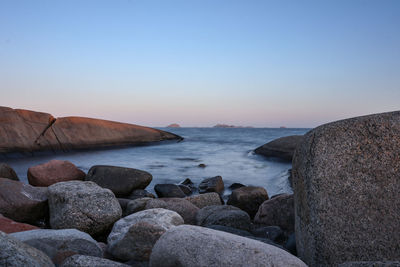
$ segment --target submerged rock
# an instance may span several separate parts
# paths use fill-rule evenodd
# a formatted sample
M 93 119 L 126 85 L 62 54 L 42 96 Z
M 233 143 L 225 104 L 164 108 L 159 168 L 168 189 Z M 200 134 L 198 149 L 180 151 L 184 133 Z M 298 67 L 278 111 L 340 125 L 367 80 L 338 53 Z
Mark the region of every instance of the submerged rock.
M 247 212 L 252 219 L 258 211 L 260 205 L 265 201 L 268 200 L 268 194 L 265 189 L 261 187 L 246 186 L 233 190 L 233 191 L 228 200 L 227 203 L 229 205 L 235 206 Z
M 145 189 L 149 185 L 152 180 L 152 175 L 149 173 L 144 171 L 131 168 L 112 166 L 101 165 L 97 165 L 90 168 L 85 180 L 94 182 L 100 186 L 104 188 L 110 189 L 117 197 L 129 196 L 133 190 L 140 189 Z
M 250 229 L 251 221 L 249 215 L 245 212 L 233 206 L 227 205 L 218 205 L 216 206 L 207 206 L 199 210 L 197 214 L 196 219 L 197 225 L 203 226 L 216 225 L 221 225 L 235 228 L 248 231 Z
M 48 187 L 49 197 L 50 223 L 51 227 L 57 229 L 65 229 L 74 228 L 93 235 L 100 234 L 109 229 L 115 221 L 121 217 L 122 213 L 121 207 L 118 201 L 110 190 L 102 188 L 93 182 L 73 181 L 61 182 Z
M 331 266 L 348 261 L 374 261 L 378 259 L 393 260 L 399 260 L 400 250 L 400 211 L 400 178 L 400 111 L 397 111 L 342 120 L 317 127 L 306 134 L 304 140 L 297 149 L 293 161 L 293 178 L 297 250 L 300 257 L 311 266 Z
M 297 146 L 302 142 L 304 137 L 301 135 L 295 135 L 289 136 L 279 138 L 265 144 L 255 149 L 254 152 L 261 155 L 268 157 L 277 158 L 291 162 L 293 157 L 294 152 Z
M 86 174 L 82 171 L 77 168 L 74 164 L 68 161 L 56 160 L 51 160 L 51 161 L 38 165 L 30 167 L 27 174 L 28 180 L 30 185 L 36 186 L 40 186 L 47 187 L 53 184 L 60 182 L 74 180 L 84 180 Z
M 19 181 L 19 179 L 16 173 L 8 164 L 4 163 L 0 163 L 0 178 L 7 178 L 12 180 Z
M 213 177 L 205 179 L 199 184 L 199 193 L 201 194 L 211 192 L 215 192 L 219 194 L 222 194 L 224 190 L 224 183 L 221 176 L 215 176 L 217 177 Z
M 153 249 L 150 259 L 150 267 L 171 267 L 179 266 L 183 267 L 210 266 L 239 266 L 280 266 L 284 267 L 297 266 L 305 267 L 306 265 L 299 259 L 285 251 L 276 247 L 257 241 L 247 238 L 219 231 L 196 226 L 182 225 L 169 230 L 158 240 Z

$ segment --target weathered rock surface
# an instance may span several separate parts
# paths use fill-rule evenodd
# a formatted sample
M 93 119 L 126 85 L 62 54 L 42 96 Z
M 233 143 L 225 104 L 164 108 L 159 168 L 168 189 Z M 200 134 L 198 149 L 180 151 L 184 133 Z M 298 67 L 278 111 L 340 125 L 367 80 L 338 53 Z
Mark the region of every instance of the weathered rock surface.
M 304 140 L 297 149 L 293 161 L 293 177 L 295 212 L 296 243 L 299 256 L 308 264 L 312 266 L 331 266 L 348 261 L 358 261 L 399 260 L 400 254 L 400 211 L 400 181 L 399 177 L 400 163 L 400 111 L 378 114 L 348 119 L 327 124 L 316 128 L 306 134 Z
M 400 261 L 355 261 L 351 262 L 347 262 L 339 264 L 338 267 L 400 267 Z
M 216 225 L 221 225 L 231 227 L 248 231 L 250 229 L 251 221 L 249 215 L 245 212 L 233 206 L 227 205 L 218 205 L 216 206 L 207 206 L 199 210 L 196 217 L 196 221 L 197 225 L 203 226 Z
M 38 227 L 31 225 L 17 222 L 5 217 L 0 214 L 0 231 L 1 231 L 7 234 L 17 232 L 32 230 L 39 229 Z
M 134 200 L 132 199 L 145 198 L 143 197 L 151 198 L 155 198 L 155 195 L 146 190 L 142 189 L 135 189 L 137 190 L 133 190 L 129 196 L 128 197 L 128 198 Z
M 287 231 L 292 232 L 294 231 L 294 201 L 293 194 L 282 194 L 272 198 L 262 203 L 254 219 L 254 223 L 270 226 L 278 226 Z
M 292 161 L 293 155 L 296 148 L 303 140 L 303 135 L 294 135 L 292 136 L 288 136 L 279 138 L 265 144 L 255 149 L 254 152 L 261 155 L 268 157 L 277 158 L 288 161 Z
M 85 180 L 94 182 L 100 186 L 104 188 L 110 189 L 117 197 L 125 197 L 130 195 L 134 189 L 143 189 L 147 187 L 150 183 L 152 179 L 152 175 L 149 173 L 144 171 L 131 168 L 112 166 L 101 165 L 97 165 L 90 168 Z
M 5 107 L 0 107 L 0 137 L 0 153 L 23 152 L 30 152 L 44 150 L 65 150 L 128 145 L 134 145 L 165 140 L 179 140 L 183 138 L 176 135 L 163 131 L 151 128 L 136 125 L 103 120 L 79 117 L 67 117 L 55 119 L 51 114 Z
M 83 171 L 79 170 L 74 164 L 68 161 L 56 160 L 51 160 L 51 161 L 38 165 L 30 167 L 27 174 L 28 180 L 30 185 L 37 186 L 47 187 L 58 182 L 68 181 L 73 180 L 83 180 L 86 175 Z
M 163 208 L 165 209 L 174 211 L 181 215 L 184 220 L 185 224 L 196 224 L 196 217 L 197 213 L 199 210 L 199 208 L 187 200 L 186 199 L 178 198 L 163 198 L 161 199 L 152 199 L 146 202 L 145 210 L 146 209 Z
M 213 177 L 205 179 L 199 184 L 199 193 L 201 194 L 211 192 L 215 192 L 219 194 L 222 194 L 224 190 L 224 184 L 223 180 L 221 176 L 215 176 L 217 177 Z
M 35 248 L 43 252 L 50 257 L 53 262 L 58 265 L 60 264 L 68 257 L 75 254 L 80 254 L 101 257 L 103 253 L 102 250 L 96 241 L 89 235 L 75 229 L 52 230 L 46 229 L 41 229 L 39 230 L 33 230 L 10 234 L 10 236 Z
M 237 189 L 233 190 L 232 194 L 229 197 L 227 204 L 237 207 L 247 212 L 252 219 L 258 211 L 260 205 L 265 201 L 268 200 L 268 194 L 266 190 L 261 187 L 245 186 Z
M 0 178 L 0 213 L 6 217 L 19 222 L 36 223 L 40 219 L 44 218 L 47 212 L 48 207 L 47 204 L 47 188 L 35 187 L 16 181 L 4 178 Z
M 223 204 L 220 197 L 217 193 L 213 192 L 211 193 L 206 193 L 198 195 L 188 197 L 184 198 L 189 201 L 193 204 L 199 208 L 202 208 L 208 206 L 219 205 Z
M 0 231 L 0 266 L 15 267 L 27 266 L 28 267 L 54 267 L 54 265 L 49 257 L 42 252 Z
M 61 182 L 48 187 L 50 218 L 50 224 L 53 229 L 65 229 L 74 228 L 93 235 L 100 234 L 110 228 L 114 222 L 118 220 L 122 215 L 122 211 L 118 201 L 110 190 L 102 188 L 93 182 L 87 181 L 71 181 L 67 182 Z
M 140 198 L 132 200 L 129 201 L 126 208 L 126 215 L 129 215 L 139 211 L 145 210 L 146 208 L 146 204 L 151 200 L 153 200 L 153 198 L 143 197 L 145 198 Z
M 19 179 L 16 173 L 8 164 L 4 163 L 0 163 L 0 178 L 7 178 L 12 180 L 19 181 Z
M 84 255 L 74 255 L 69 257 L 62 263 L 60 267 L 113 267 L 127 267 L 130 265 L 128 265 L 110 260 L 97 257 L 90 256 Z
M 183 220 L 180 215 L 173 211 L 159 208 L 161 209 L 151 209 L 138 212 L 123 218 L 116 222 L 108 238 L 108 250 L 115 258 L 126 261 L 131 260 L 145 261 L 149 259 L 153 246 L 160 236 L 166 231 L 178 225 L 183 224 Z
M 169 230 L 158 240 L 153 249 L 150 259 L 150 267 L 166 267 L 179 266 L 183 267 L 210 266 L 260 266 L 283 266 L 287 267 L 294 266 L 306 266 L 302 261 L 285 251 L 267 244 L 247 238 L 223 232 L 196 226 L 182 225 Z
M 186 195 L 179 186 L 180 185 L 170 184 L 156 184 L 154 187 L 154 191 L 155 191 L 158 197 L 163 198 L 163 197 L 168 198 L 166 197 L 172 198 L 170 197 L 181 198 L 186 197 Z

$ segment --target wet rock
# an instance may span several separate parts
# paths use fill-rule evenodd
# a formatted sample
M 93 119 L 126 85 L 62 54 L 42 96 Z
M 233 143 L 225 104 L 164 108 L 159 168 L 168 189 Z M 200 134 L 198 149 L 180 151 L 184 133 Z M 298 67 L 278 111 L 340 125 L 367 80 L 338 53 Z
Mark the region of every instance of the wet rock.
M 73 181 L 61 182 L 48 187 L 49 199 L 50 221 L 51 227 L 55 229 L 63 229 L 74 228 L 93 235 L 101 234 L 109 229 L 115 221 L 121 217 L 122 211 L 118 201 L 110 190 L 102 188 L 93 182 Z
M 97 242 L 89 235 L 75 229 L 52 230 L 46 229 L 47 230 L 42 229 L 38 230 L 33 230 L 10 234 L 14 238 L 31 246 L 43 252 L 50 257 L 53 262 L 58 265 L 60 264 L 68 257 L 75 254 L 80 254 L 101 257 L 103 253 Z
M 224 190 L 224 184 L 221 176 L 218 176 L 214 177 L 205 179 L 200 183 L 199 188 L 199 193 L 201 194 L 211 192 L 215 192 L 219 194 L 222 194 Z
M 400 111 L 397 111 L 342 120 L 317 127 L 306 134 L 304 140 L 297 149 L 293 161 L 293 180 L 295 212 L 297 250 L 300 257 L 310 265 L 335 265 L 348 261 L 374 261 L 378 259 L 393 260 L 399 260 L 400 250 L 400 234 L 393 233 L 399 233 L 400 225 L 400 196 L 400 181 L 399 177 L 400 163 Z
M 306 266 L 302 261 L 285 251 L 270 245 L 247 238 L 223 232 L 196 226 L 182 225 L 169 230 L 158 240 L 153 249 L 150 260 L 150 267 L 166 267 L 179 266 L 183 267 L 202 266 L 280 266 Z
M 127 267 L 130 265 L 128 265 L 110 260 L 97 257 L 90 256 L 84 255 L 74 255 L 69 257 L 62 263 L 60 267 L 90 267 L 94 266 L 99 267 Z
M 56 160 L 51 160 L 51 161 L 38 165 L 30 167 L 27 174 L 28 180 L 31 185 L 35 186 L 39 186 L 46 187 L 59 182 L 74 180 L 84 180 L 86 174 L 82 171 L 77 168 L 74 164 L 68 161 Z
M 268 157 L 277 158 L 287 161 L 292 161 L 293 155 L 296 148 L 303 140 L 304 137 L 301 135 L 294 135 L 292 136 L 288 136 L 279 138 L 267 143 L 262 146 L 258 147 L 254 152 L 261 155 Z
M 243 187 L 244 187 L 246 186 L 240 183 L 234 183 L 232 184 L 228 187 L 228 188 L 233 191 L 233 190 Z
M 206 166 L 206 164 L 199 164 L 198 167 L 201 168 L 205 168 Z
M 135 213 L 119 220 L 115 223 L 111 232 L 108 238 L 108 251 L 116 258 L 125 261 L 132 260 L 145 261 L 149 259 L 153 246 L 158 239 L 165 231 L 183 223 L 182 217 L 178 214 L 176 212 L 164 209 L 150 209 Z
M 270 226 L 278 226 L 285 230 L 285 231 L 294 232 L 294 203 L 293 194 L 282 194 L 262 203 L 254 219 L 254 223 Z
M 154 189 L 158 197 L 162 198 L 167 197 L 174 197 L 181 198 L 186 197 L 186 195 L 178 185 L 172 184 L 158 184 L 154 186 Z
M 221 225 L 235 228 L 248 231 L 250 229 L 251 221 L 249 215 L 245 212 L 233 206 L 227 205 L 219 205 L 215 206 L 208 206 L 203 208 L 199 210 L 196 217 L 196 221 L 197 225 L 203 226 L 216 225 Z
M 10 219 L 5 217 L 0 214 L 0 231 L 1 231 L 7 234 L 17 232 L 26 231 L 30 230 L 39 229 L 38 227 L 31 225 L 23 223 L 16 222 Z
M 208 206 L 218 205 L 222 205 L 221 197 L 216 193 L 214 192 L 210 193 L 206 193 L 198 195 L 196 195 L 184 198 L 199 208 L 202 208 Z
M 133 190 L 138 189 L 145 189 L 149 185 L 152 180 L 152 175 L 149 173 L 144 171 L 131 168 L 101 165 L 97 165 L 90 168 L 90 169 L 85 179 L 87 181 L 92 181 L 104 188 L 110 189 L 117 197 L 129 196 Z
M 153 199 L 154 198 L 150 198 L 146 197 L 144 198 L 140 198 L 132 200 L 128 203 L 126 211 L 126 215 L 129 215 L 146 209 L 146 205 L 149 201 Z
M 174 211 L 178 213 L 184 220 L 185 224 L 196 224 L 196 217 L 197 213 L 199 210 L 199 208 L 187 200 L 186 199 L 178 198 L 164 198 L 160 199 L 154 199 L 147 201 L 145 208 L 148 209 L 159 208 L 163 208 L 165 209 Z
M 131 194 L 128 197 L 128 198 L 134 200 L 132 199 L 145 198 L 155 198 L 154 194 L 153 194 L 146 190 L 142 189 L 135 189 L 137 190 L 133 190 Z
M 48 256 L 42 252 L 0 231 L 0 266 L 15 267 L 27 266 L 31 267 L 54 267 L 54 265 Z
M 45 217 L 48 209 L 47 200 L 47 188 L 35 187 L 16 181 L 4 178 L 0 178 L 0 213 L 6 217 L 19 222 L 23 222 L 35 224 L 39 220 Z
M 19 181 L 19 179 L 16 173 L 8 164 L 4 163 L 0 163 L 0 178 L 7 178 L 12 180 Z
M 265 201 L 268 200 L 268 194 L 265 189 L 261 187 L 246 186 L 237 189 L 233 191 L 228 200 L 227 203 L 229 205 L 235 206 L 247 212 L 252 219 L 258 211 L 260 205 Z

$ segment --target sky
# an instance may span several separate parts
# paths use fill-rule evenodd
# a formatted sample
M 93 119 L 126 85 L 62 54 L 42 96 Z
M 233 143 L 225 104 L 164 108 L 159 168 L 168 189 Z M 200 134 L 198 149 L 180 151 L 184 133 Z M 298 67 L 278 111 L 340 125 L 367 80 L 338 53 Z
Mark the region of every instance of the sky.
M 184 1 L 122 0 L 47 0 L 0 0 L 0 106 L 48 112 L 57 117 L 68 116 L 92 117 L 151 126 L 165 126 L 174 122 L 184 126 L 212 126 L 219 123 L 259 127 L 310 127 L 345 118 L 400 109 L 400 1 L 380 0 L 284 1 L 228 0 L 188 0 Z

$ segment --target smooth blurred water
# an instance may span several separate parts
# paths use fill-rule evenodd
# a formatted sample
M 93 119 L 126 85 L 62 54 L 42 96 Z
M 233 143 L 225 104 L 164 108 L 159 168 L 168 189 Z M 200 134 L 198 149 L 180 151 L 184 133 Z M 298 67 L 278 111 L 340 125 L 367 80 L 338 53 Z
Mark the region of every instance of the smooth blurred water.
M 147 190 L 152 191 L 155 184 L 160 183 L 177 183 L 187 178 L 198 184 L 202 179 L 219 175 L 223 178 L 226 187 L 235 182 L 262 187 L 266 188 L 270 196 L 285 192 L 292 192 L 288 182 L 288 170 L 292 164 L 274 160 L 267 159 L 252 152 L 257 147 L 279 137 L 306 133 L 309 129 L 241 128 L 160 128 L 160 129 L 172 132 L 186 138 L 181 142 L 177 143 L 173 142 L 149 146 L 133 147 L 128 147 L 113 149 L 39 155 L 32 157 L 17 158 L 3 160 L 13 167 L 22 181 L 27 181 L 27 169 L 31 166 L 46 162 L 52 159 L 69 160 L 86 172 L 94 165 L 110 165 L 136 168 L 150 172 L 153 176 L 153 180 Z M 201 163 L 206 164 L 206 168 L 197 167 Z

